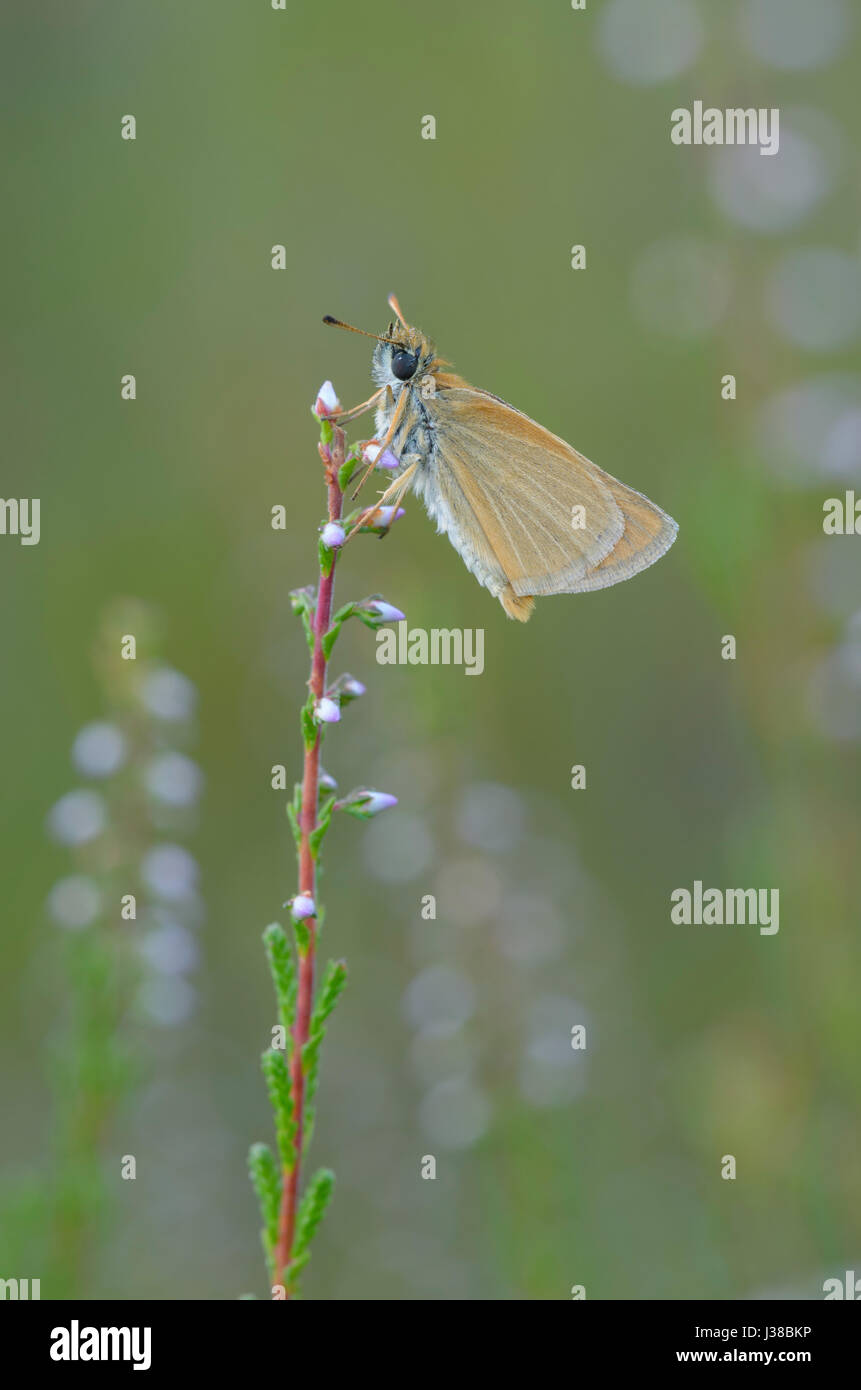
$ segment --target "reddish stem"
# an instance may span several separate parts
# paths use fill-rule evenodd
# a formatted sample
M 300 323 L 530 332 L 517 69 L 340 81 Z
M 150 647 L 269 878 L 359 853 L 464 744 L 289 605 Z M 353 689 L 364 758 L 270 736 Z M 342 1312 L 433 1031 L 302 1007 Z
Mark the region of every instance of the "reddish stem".
M 292 1032 L 291 1089 L 295 1122 L 295 1159 L 292 1169 L 284 1169 L 278 1236 L 274 1257 L 274 1282 L 285 1284 L 286 1297 L 290 1298 L 290 1288 L 284 1276 L 293 1251 L 305 1123 L 304 1106 L 305 1084 L 302 1056 L 304 1046 L 308 1041 L 313 999 L 316 935 L 316 918 L 305 919 L 309 934 L 306 952 L 300 958 L 295 1021 Z M 319 729 L 314 744 L 305 751 L 300 820 L 299 875 L 299 892 L 316 899 L 316 866 L 311 850 L 310 837 L 317 825 L 321 736 Z M 331 623 L 334 589 L 336 551 L 329 574 L 321 572 L 312 627 L 313 647 L 309 687 L 317 701 L 325 695 L 327 666 L 322 640 Z M 330 522 L 340 522 L 344 495 L 338 485 L 338 470 L 344 462 L 345 433 L 335 425 L 331 447 L 319 447 L 325 468 L 328 497 L 328 518 Z

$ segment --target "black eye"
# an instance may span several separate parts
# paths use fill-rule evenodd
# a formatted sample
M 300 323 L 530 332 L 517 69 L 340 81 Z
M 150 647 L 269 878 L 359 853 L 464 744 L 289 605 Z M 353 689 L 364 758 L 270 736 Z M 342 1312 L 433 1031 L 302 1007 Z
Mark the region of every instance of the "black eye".
M 391 364 L 392 371 L 399 380 L 406 381 L 415 373 L 417 365 L 417 356 L 405 350 L 399 350 L 393 353 Z

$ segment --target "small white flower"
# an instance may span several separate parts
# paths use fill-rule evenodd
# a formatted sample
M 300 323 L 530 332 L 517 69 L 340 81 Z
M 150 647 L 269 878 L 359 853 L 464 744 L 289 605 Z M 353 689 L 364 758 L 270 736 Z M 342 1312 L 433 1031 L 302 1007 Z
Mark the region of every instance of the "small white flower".
M 331 381 L 327 380 L 319 389 L 315 403 L 314 412 L 318 417 L 323 418 L 340 413 L 341 407 L 335 389 Z
M 363 682 L 352 676 L 347 676 L 342 681 L 340 685 L 341 692 L 353 698 L 358 698 L 366 693 L 366 687 Z
M 324 544 L 331 549 L 335 549 L 340 548 L 344 544 L 346 537 L 346 533 L 343 527 L 339 523 L 333 522 L 329 522 L 323 527 L 321 535 Z
M 339 722 L 341 717 L 339 704 L 336 701 L 327 697 L 323 697 L 317 702 L 314 712 L 314 718 L 317 723 L 332 723 Z
M 316 907 L 313 897 L 307 894 L 298 894 L 293 898 L 289 904 L 292 916 L 295 921 L 300 921 L 316 915 Z
M 395 607 L 382 600 L 372 600 L 367 605 L 367 610 L 378 616 L 382 620 L 388 622 L 396 622 L 405 620 L 405 614 Z

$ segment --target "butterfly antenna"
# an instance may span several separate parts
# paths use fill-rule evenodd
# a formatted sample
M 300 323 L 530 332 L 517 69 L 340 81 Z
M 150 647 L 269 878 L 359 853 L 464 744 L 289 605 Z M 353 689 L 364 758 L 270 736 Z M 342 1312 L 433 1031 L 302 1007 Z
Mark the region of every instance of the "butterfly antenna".
M 393 293 L 388 296 L 388 303 L 390 307 L 394 312 L 402 325 L 406 329 L 410 328 L 404 317 L 396 297 Z
M 325 324 L 338 327 L 349 331 L 373 338 L 378 341 L 391 344 L 397 346 L 393 339 L 371 333 L 348 324 L 330 315 L 325 315 L 322 320 Z

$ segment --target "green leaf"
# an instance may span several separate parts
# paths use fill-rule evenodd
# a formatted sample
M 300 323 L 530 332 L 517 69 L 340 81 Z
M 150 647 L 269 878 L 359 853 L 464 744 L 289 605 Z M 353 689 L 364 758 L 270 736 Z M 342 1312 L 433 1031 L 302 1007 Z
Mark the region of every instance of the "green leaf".
M 263 1224 L 262 1241 L 269 1260 L 277 1242 L 278 1222 L 282 1188 L 281 1176 L 273 1153 L 266 1144 L 256 1143 L 250 1147 L 248 1158 L 249 1173 L 253 1187 L 257 1195 Z
M 349 457 L 340 468 L 338 472 L 338 485 L 341 492 L 345 491 L 356 470 L 361 460 L 357 457 Z
M 301 784 L 297 782 L 294 786 L 292 803 L 287 803 L 287 814 L 292 830 L 297 851 L 301 848 L 301 818 L 303 789 Z
M 309 836 L 309 844 L 312 856 L 315 860 L 318 856 L 320 847 L 330 825 L 336 799 L 333 794 L 320 808 L 318 812 L 318 824 Z
M 321 573 L 324 577 L 328 577 L 331 573 L 336 557 L 336 550 L 326 545 L 321 538 L 318 543 L 318 555 Z
M 335 1176 L 331 1170 L 319 1169 L 308 1184 L 298 1210 L 296 1224 L 296 1233 L 291 1254 L 291 1273 L 295 1270 L 298 1262 L 307 1263 L 306 1255 L 310 1250 L 310 1246 L 324 1216 L 334 1188 Z
M 290 1261 L 285 1272 L 285 1282 L 291 1293 L 295 1290 L 299 1275 L 310 1259 L 310 1246 L 326 1212 L 334 1188 L 335 1176 L 331 1170 L 319 1169 L 308 1184 L 297 1213 L 296 1230 Z
M 315 722 L 313 716 L 315 701 L 312 693 L 301 711 L 301 725 L 304 745 L 307 752 L 313 749 L 316 743 L 318 735 L 318 727 Z
M 300 1273 L 309 1262 L 311 1257 L 310 1250 L 306 1250 L 300 1256 L 295 1259 L 290 1261 L 285 1272 L 285 1282 L 291 1293 L 295 1298 L 298 1276 Z
M 278 1004 L 281 1024 L 289 1031 L 294 1023 L 295 1005 L 297 986 L 297 975 L 288 938 L 282 927 L 277 923 L 271 923 L 264 931 L 263 936 L 268 962 Z
M 311 930 L 304 919 L 299 921 L 293 920 L 292 924 L 296 940 L 297 947 L 300 957 L 304 957 L 307 953 L 310 944 L 311 936 Z
M 318 993 L 309 1028 L 309 1037 L 321 1030 L 334 1009 L 347 981 L 347 966 L 343 960 L 328 962 L 326 973 Z
M 302 1063 L 305 1080 L 305 1101 L 304 1149 L 310 1144 L 314 1126 L 314 1103 L 318 1082 L 320 1054 L 326 1031 L 326 1022 L 336 1006 L 347 980 L 347 969 L 344 961 L 330 961 L 327 966 L 326 974 L 318 992 L 309 1027 L 309 1037 L 302 1049 Z
M 296 1126 L 289 1073 L 284 1053 L 270 1049 L 262 1054 L 261 1065 L 274 1115 L 276 1134 L 282 1166 L 290 1172 L 294 1166 L 296 1159 L 295 1139 Z
M 309 650 L 313 653 L 314 643 L 313 622 L 316 610 L 316 595 L 314 590 L 310 585 L 291 591 L 290 598 L 293 611 L 301 618 Z
M 322 635 L 321 640 L 322 651 L 328 662 L 343 623 L 353 616 L 356 609 L 355 601 L 343 606 L 333 617 L 328 631 Z

